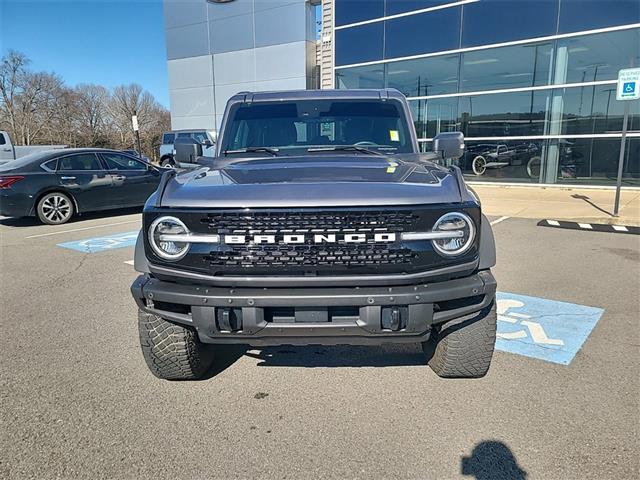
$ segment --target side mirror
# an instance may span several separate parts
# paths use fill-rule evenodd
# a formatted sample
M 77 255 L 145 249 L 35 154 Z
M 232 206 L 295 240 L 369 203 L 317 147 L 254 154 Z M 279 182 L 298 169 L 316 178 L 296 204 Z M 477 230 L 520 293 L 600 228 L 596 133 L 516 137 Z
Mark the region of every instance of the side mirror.
M 174 160 L 179 164 L 188 163 L 195 164 L 198 157 L 202 156 L 203 149 L 201 144 L 193 138 L 177 138 L 174 144 L 175 154 Z
M 441 153 L 443 159 L 457 159 L 463 156 L 465 147 L 464 140 L 464 135 L 460 132 L 445 132 L 437 135 L 433 140 L 433 151 L 437 153 Z

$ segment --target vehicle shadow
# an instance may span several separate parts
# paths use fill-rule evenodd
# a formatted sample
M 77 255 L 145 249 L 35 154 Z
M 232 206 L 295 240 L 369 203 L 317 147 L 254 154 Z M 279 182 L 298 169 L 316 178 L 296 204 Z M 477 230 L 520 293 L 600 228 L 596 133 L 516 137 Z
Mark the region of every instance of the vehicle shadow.
M 258 366 L 265 367 L 302 367 L 306 368 L 329 367 L 379 367 L 402 366 L 415 366 L 426 365 L 426 359 L 419 344 L 408 344 L 396 345 L 391 344 L 379 346 L 307 346 L 301 347 L 293 346 L 267 347 L 260 349 L 253 348 L 245 354 L 259 361 Z
M 519 466 L 517 460 L 511 450 L 505 443 L 495 440 L 479 442 L 474 448 L 470 456 L 461 458 L 461 474 L 464 476 L 471 476 L 478 480 L 493 480 L 498 479 L 519 480 L 523 480 L 527 478 L 527 472 Z
M 105 218 L 113 219 L 142 212 L 142 207 L 134 207 L 132 208 L 126 208 L 103 211 L 95 212 L 90 212 L 75 216 L 63 225 L 81 225 L 83 221 Z M 0 225 L 11 227 L 19 228 L 44 225 L 35 217 L 6 217 L 4 218 L 0 218 Z
M 214 361 L 212 367 L 198 380 L 201 381 L 210 380 L 221 373 L 225 370 L 230 367 L 243 356 L 245 355 L 249 347 L 245 345 L 216 345 L 214 349 Z

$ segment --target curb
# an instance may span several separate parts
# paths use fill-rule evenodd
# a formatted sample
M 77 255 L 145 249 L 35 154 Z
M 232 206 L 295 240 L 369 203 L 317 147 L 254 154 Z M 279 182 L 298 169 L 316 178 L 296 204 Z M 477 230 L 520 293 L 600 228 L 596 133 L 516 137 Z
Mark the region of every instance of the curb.
M 602 232 L 607 233 L 618 233 L 625 234 L 640 235 L 640 227 L 632 226 L 613 225 L 603 224 L 584 223 L 568 221 L 562 221 L 545 219 L 537 223 L 538 226 L 565 229 Z

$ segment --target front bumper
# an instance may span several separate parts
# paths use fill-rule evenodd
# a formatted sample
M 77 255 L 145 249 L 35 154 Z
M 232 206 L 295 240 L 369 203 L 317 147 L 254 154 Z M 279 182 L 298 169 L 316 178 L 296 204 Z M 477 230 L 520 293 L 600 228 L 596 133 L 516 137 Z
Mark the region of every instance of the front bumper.
M 490 271 L 485 270 L 460 279 L 404 286 L 383 287 L 297 288 L 227 288 L 180 284 L 161 280 L 145 275 L 138 276 L 130 289 L 140 309 L 156 314 L 170 321 L 195 328 L 204 343 L 248 344 L 258 346 L 276 345 L 413 343 L 427 340 L 433 326 L 470 317 L 493 303 L 497 284 Z M 391 329 L 383 327 L 383 320 L 394 309 L 400 322 Z M 229 329 L 229 314 L 242 319 Z

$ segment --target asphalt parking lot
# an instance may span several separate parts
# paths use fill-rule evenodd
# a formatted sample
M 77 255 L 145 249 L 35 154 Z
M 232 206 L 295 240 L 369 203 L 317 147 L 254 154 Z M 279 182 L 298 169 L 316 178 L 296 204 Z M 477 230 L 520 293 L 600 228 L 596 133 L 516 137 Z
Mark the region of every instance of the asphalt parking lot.
M 501 350 L 496 352 L 489 375 L 481 380 L 441 380 L 424 363 L 419 346 L 271 348 L 261 349 L 227 348 L 218 353 L 218 364 L 205 381 L 167 382 L 156 379 L 148 371 L 139 349 L 135 306 L 128 289 L 136 274 L 127 262 L 134 257 L 128 234 L 140 227 L 138 211 L 83 218 L 63 226 L 49 227 L 25 220 L 0 219 L 1 413 L 0 477 L 5 478 L 413 478 L 487 478 L 616 479 L 639 478 L 640 344 L 638 325 L 640 281 L 640 237 L 634 235 L 545 228 L 530 219 L 507 218 L 494 225 L 499 258 L 495 273 L 502 293 Z M 71 246 L 98 237 L 96 252 L 90 254 Z

